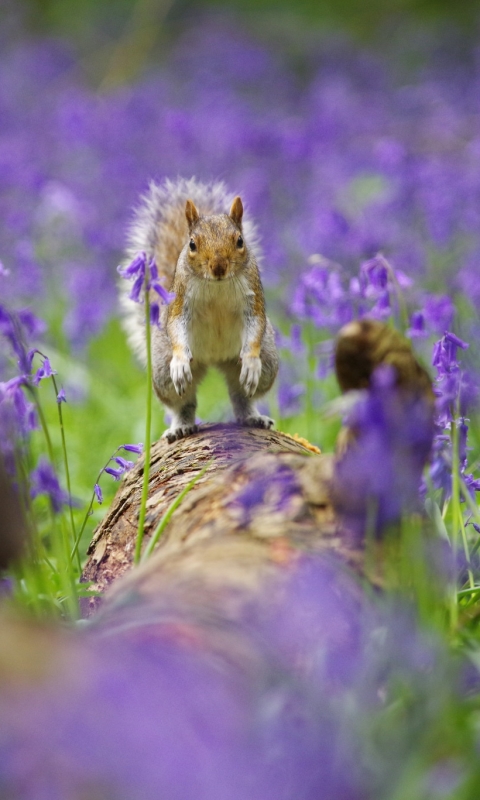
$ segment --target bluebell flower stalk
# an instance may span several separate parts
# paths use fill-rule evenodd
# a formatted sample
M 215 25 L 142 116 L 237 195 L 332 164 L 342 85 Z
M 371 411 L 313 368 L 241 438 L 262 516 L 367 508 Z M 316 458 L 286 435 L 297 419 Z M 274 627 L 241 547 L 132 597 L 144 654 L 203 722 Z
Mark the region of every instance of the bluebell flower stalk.
M 100 484 L 100 480 L 103 473 L 110 474 L 115 480 L 119 480 L 125 472 L 133 467 L 133 462 L 116 455 L 121 450 L 141 454 L 143 450 L 143 444 L 132 444 L 129 443 L 118 446 L 112 455 L 100 470 L 96 478 L 90 501 L 81 526 L 77 534 L 70 557 L 72 560 L 78 553 L 78 548 L 88 520 L 92 513 L 93 505 L 95 498 L 100 505 L 103 501 L 103 493 Z M 118 465 L 115 469 L 109 466 L 113 460 Z
M 150 464 L 153 374 L 152 365 L 151 336 L 152 325 L 160 325 L 159 301 L 168 304 L 173 299 L 174 295 L 170 293 L 159 283 L 157 267 L 153 259 L 148 260 L 145 253 L 141 251 L 128 266 L 118 266 L 118 273 L 126 279 L 133 280 L 133 285 L 128 297 L 135 302 L 144 304 L 145 341 L 146 345 L 146 377 L 147 383 L 146 406 L 144 469 L 141 501 L 139 511 L 138 529 L 134 557 L 134 563 L 138 564 L 141 558 L 149 480 Z M 160 300 L 151 300 L 150 292 L 155 292 Z

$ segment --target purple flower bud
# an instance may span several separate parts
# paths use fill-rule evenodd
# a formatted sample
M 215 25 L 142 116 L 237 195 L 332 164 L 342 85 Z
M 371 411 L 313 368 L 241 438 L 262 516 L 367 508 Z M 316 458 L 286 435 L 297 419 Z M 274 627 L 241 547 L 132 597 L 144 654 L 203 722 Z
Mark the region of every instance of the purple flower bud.
M 149 260 L 149 265 L 150 275 L 153 280 L 157 280 L 158 278 L 158 269 L 156 264 L 153 258 Z
M 158 303 L 151 303 L 150 308 L 150 321 L 151 325 L 156 325 L 154 326 L 160 327 L 160 311 Z
M 55 374 L 58 374 L 52 368 L 49 359 L 46 357 L 44 360 L 43 365 L 45 377 L 50 377 Z
M 103 500 L 103 494 L 100 486 L 96 483 L 94 486 L 94 492 L 96 497 L 99 504 L 102 504 Z
M 142 442 L 137 444 L 125 444 L 121 446 L 125 451 L 132 452 L 139 454 L 143 453 L 143 446 Z
M 122 467 L 124 471 L 131 469 L 134 465 L 134 462 L 131 461 L 124 458 L 120 456 L 116 456 L 115 458 L 114 456 L 114 461 L 121 467 Z
M 129 297 L 132 301 L 136 302 L 140 302 L 140 296 L 142 292 L 144 285 L 144 275 L 139 275 L 136 279 L 134 283 L 130 292 Z
M 66 402 L 64 403 L 68 402 L 66 400 L 65 392 L 64 388 L 61 388 L 57 396 L 57 403 Z
M 422 311 L 417 311 L 412 314 L 410 320 L 410 327 L 406 333 L 412 338 L 416 338 L 425 336 L 428 334 L 425 330 L 425 319 L 424 315 Z
M 125 471 L 123 468 L 116 469 L 112 467 L 105 467 L 104 471 L 109 474 L 113 476 L 116 481 L 118 481 Z
M 42 379 L 50 377 L 55 374 L 57 374 L 55 370 L 52 369 L 49 359 L 46 356 L 43 361 L 42 365 L 37 371 L 34 377 L 33 381 L 35 385 L 38 385 Z
M 125 266 L 119 265 L 117 268 L 118 273 L 123 277 L 127 279 L 136 278 L 145 278 L 146 260 L 146 254 L 141 251 L 129 265 Z

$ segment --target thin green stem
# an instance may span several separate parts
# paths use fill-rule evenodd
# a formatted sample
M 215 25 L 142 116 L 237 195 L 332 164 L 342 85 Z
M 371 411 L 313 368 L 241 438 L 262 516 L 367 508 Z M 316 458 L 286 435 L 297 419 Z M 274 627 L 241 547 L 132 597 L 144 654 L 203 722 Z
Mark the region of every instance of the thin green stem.
M 461 506 L 460 501 L 460 473 L 459 450 L 457 419 L 455 418 L 451 422 L 452 454 L 452 535 L 455 541 L 454 554 L 456 554 L 458 531 L 460 531 L 461 535 L 464 552 L 468 567 L 467 566 L 469 584 L 470 588 L 474 588 L 474 581 L 473 574 L 471 569 L 470 556 Z
M 147 358 L 147 389 L 146 412 L 145 442 L 144 449 L 144 469 L 142 494 L 139 512 L 138 530 L 137 535 L 134 558 L 134 564 L 140 563 L 146 513 L 146 507 L 148 495 L 150 466 L 151 452 L 151 427 L 152 405 L 152 367 L 151 344 L 150 301 L 148 288 L 145 289 L 145 327 Z
M 202 469 L 184 488 L 176 498 L 171 503 L 162 517 L 149 542 L 141 559 L 142 563 L 148 559 L 152 553 L 157 543 L 171 518 L 174 512 L 180 505 L 185 497 L 199 480 L 203 477 L 213 460 L 212 458 Z
M 79 531 L 75 539 L 73 548 L 70 557 L 72 561 L 78 551 L 78 548 L 89 517 L 91 516 L 93 505 L 95 498 L 95 489 L 92 493 L 91 499 Z M 113 454 L 100 470 L 96 477 L 95 484 L 98 484 L 106 468 L 115 456 L 115 453 L 122 449 L 122 445 L 116 448 Z
M 69 506 L 71 530 L 73 543 L 76 543 L 76 532 L 73 513 L 71 484 L 68 457 L 67 452 L 66 441 L 61 404 L 58 400 L 58 387 L 54 375 L 51 375 L 54 388 L 58 412 L 64 462 L 67 487 L 69 498 Z M 81 573 L 81 565 L 79 552 L 77 546 L 76 552 L 78 569 Z
M 46 420 L 36 387 L 29 385 L 28 387 L 32 395 L 39 417 L 42 430 L 46 440 L 48 453 L 51 464 L 54 465 L 55 461 L 52 443 Z

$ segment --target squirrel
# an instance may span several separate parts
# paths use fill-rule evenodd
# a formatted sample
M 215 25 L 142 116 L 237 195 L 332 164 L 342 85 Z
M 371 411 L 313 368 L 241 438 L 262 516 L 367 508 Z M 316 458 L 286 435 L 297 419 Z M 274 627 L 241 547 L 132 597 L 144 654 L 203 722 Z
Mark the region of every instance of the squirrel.
M 224 374 L 236 421 L 242 425 L 269 429 L 275 423 L 270 417 L 260 414 L 252 403 L 270 390 L 278 370 L 278 359 L 273 328 L 266 315 L 264 295 L 258 266 L 259 248 L 255 226 L 243 217 L 243 203 L 237 195 L 230 204 L 225 186 L 219 182 L 204 184 L 193 178 L 151 184 L 135 213 L 128 235 L 127 259 L 133 260 L 141 250 L 156 263 L 160 283 L 175 296 L 170 303 L 161 307 L 159 326 L 153 326 L 151 344 L 154 392 L 171 414 L 171 424 L 163 435 L 170 443 L 199 430 L 195 420 L 197 388 L 210 365 Z M 146 350 L 144 312 L 122 291 L 124 324 L 131 346 L 145 364 Z

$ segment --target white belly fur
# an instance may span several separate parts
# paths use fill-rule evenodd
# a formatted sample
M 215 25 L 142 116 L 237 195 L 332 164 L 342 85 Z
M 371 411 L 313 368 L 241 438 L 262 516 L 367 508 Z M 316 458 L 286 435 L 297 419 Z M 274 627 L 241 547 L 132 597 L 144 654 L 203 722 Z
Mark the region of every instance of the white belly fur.
M 189 321 L 187 328 L 188 341 L 194 360 L 207 365 L 214 364 L 239 357 L 242 345 L 245 322 L 245 313 L 249 291 L 248 286 L 241 280 L 210 281 L 198 278 L 188 297 Z

